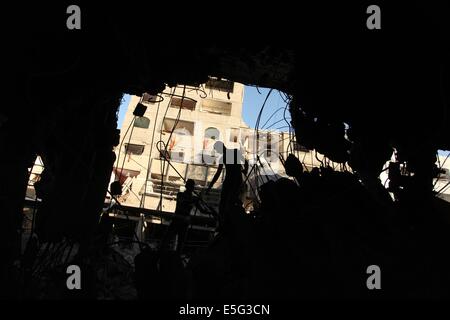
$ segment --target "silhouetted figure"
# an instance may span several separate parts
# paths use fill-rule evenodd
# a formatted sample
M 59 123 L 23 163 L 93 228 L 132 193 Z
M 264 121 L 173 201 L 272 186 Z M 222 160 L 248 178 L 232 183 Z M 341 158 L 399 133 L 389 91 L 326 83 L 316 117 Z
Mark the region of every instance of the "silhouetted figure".
M 172 239 L 178 236 L 178 240 L 176 246 L 176 251 L 180 253 L 183 247 L 185 238 L 189 227 L 190 221 L 190 212 L 195 205 L 201 212 L 205 212 L 202 207 L 198 205 L 199 198 L 193 195 L 195 184 L 194 180 L 188 179 L 185 186 L 186 190 L 177 194 L 177 200 L 175 212 L 176 217 L 172 221 L 165 236 L 162 241 L 161 248 L 163 249 L 167 246 L 167 242 Z
M 248 165 L 239 149 L 227 149 L 222 142 L 218 141 L 214 146 L 215 151 L 222 156 L 221 157 L 217 171 L 209 185 L 207 192 L 208 193 L 219 178 L 222 172 L 224 165 L 225 167 L 225 177 L 222 186 L 219 208 L 219 230 L 222 231 L 228 229 L 229 219 L 229 214 L 226 213 L 237 204 L 242 204 L 240 198 L 243 188 L 243 181 L 242 174 L 248 170 Z

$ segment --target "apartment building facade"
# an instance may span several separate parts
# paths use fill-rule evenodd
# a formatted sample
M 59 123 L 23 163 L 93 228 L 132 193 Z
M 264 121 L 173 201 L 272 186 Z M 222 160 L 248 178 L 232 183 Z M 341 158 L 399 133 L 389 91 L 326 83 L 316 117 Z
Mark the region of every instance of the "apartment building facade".
M 117 159 L 112 179 L 121 181 L 123 194 L 118 198 L 122 204 L 169 212 L 174 212 L 176 195 L 183 187 L 185 179 L 193 179 L 199 191 L 211 181 L 217 169 L 217 165 L 209 160 L 214 156 L 213 148 L 215 141 L 221 140 L 229 148 L 239 147 L 239 132 L 248 127 L 242 120 L 242 110 L 244 85 L 218 79 L 210 81 L 200 88 L 179 86 L 172 88 L 167 87 L 162 93 L 155 97 L 144 93 L 142 97 L 135 96 L 131 97 L 121 130 L 121 143 L 116 150 Z M 147 107 L 143 117 L 134 117 L 133 112 L 135 107 L 139 102 Z M 221 183 L 220 179 L 209 196 L 212 203 L 218 202 L 218 194 Z
M 117 199 L 124 205 L 174 213 L 177 193 L 182 190 L 185 179 L 194 179 L 198 193 L 208 186 L 217 170 L 218 159 L 213 147 L 216 141 L 222 141 L 227 148 L 240 150 L 250 166 L 257 165 L 258 169 L 253 172 L 266 177 L 261 182 L 285 176 L 283 167 L 279 158 L 286 157 L 288 152 L 296 152 L 310 167 L 320 165 L 312 153 L 299 147 L 292 139 L 288 132 L 281 132 L 262 130 L 257 132 L 246 124 L 242 118 L 242 112 L 244 92 L 244 85 L 224 80 L 212 79 L 199 88 L 178 86 L 174 88 L 167 87 L 158 97 L 145 94 L 141 97 L 135 96 L 131 97 L 121 130 L 121 143 L 116 150 L 117 161 L 113 171 L 112 181 L 120 181 L 122 188 L 122 195 Z M 210 193 L 202 195 L 204 200 L 214 208 L 218 205 L 223 173 Z M 147 107 L 143 117 L 134 117 L 133 112 L 139 102 Z M 250 178 L 247 182 L 252 183 L 256 178 Z

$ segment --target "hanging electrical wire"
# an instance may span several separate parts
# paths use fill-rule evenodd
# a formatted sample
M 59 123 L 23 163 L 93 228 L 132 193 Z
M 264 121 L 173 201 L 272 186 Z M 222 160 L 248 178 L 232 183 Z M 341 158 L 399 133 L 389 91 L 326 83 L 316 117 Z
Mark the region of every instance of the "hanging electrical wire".
M 181 174 L 172 164 L 170 159 L 166 157 L 165 162 L 166 160 L 168 164 L 182 180 L 185 184 L 186 182 L 186 178 L 183 176 Z M 213 212 L 216 216 L 215 210 L 210 207 L 203 199 L 202 197 L 202 193 L 198 193 L 197 191 L 194 191 L 194 193 L 199 199 L 201 201 L 208 207 L 208 209 L 212 210 L 212 214 Z M 161 154 L 163 149 L 158 147 L 159 144 L 162 144 L 164 147 L 164 142 L 162 141 L 158 141 L 157 146 L 156 144 L 157 149 Z
M 193 87 L 188 90 L 188 92 L 190 92 L 195 91 L 198 96 L 203 99 L 207 97 L 207 94 L 204 88 L 204 85 L 202 84 L 197 87 Z
M 289 129 L 288 132 L 290 138 L 290 142 L 289 143 L 287 149 L 290 153 L 293 153 L 293 149 L 291 143 L 294 137 L 293 138 L 291 127 L 291 123 L 287 120 L 286 113 L 291 102 L 290 100 L 286 105 L 286 106 L 283 112 L 283 118 L 285 121 Z
M 133 125 L 134 128 L 134 122 L 136 118 L 135 116 L 134 116 L 127 129 L 123 137 L 119 146 L 118 153 L 116 161 L 116 174 L 119 167 L 119 161 L 122 149 L 122 146 L 127 134 L 129 130 Z M 131 139 L 131 134 L 130 137 Z M 120 179 L 120 176 L 119 177 Z
M 132 121 L 133 124 L 128 141 L 128 143 L 125 148 L 127 149 L 129 148 L 133 133 L 134 129 L 134 124 L 136 117 L 134 117 Z M 125 156 L 123 158 L 122 165 L 120 171 L 119 180 L 122 176 L 123 170 L 125 162 L 127 152 L 125 152 Z
M 304 152 L 304 154 L 303 158 L 301 162 L 303 166 L 306 170 L 308 173 L 309 171 L 309 170 L 305 163 L 306 155 L 307 157 L 307 152 Z
M 162 213 L 163 201 L 164 177 L 167 153 L 168 144 L 165 144 L 162 138 L 162 134 L 167 113 L 172 103 L 174 94 L 175 94 L 176 86 L 173 89 L 172 95 L 161 122 L 160 139 L 157 143 L 157 145 L 162 142 L 164 146 L 164 150 L 163 161 L 161 161 L 160 170 L 161 168 L 161 172 L 160 195 L 160 201 L 158 205 L 158 208 Z M 184 100 L 186 86 L 183 86 L 183 92 L 182 99 L 179 107 L 177 116 L 175 120 L 167 141 L 170 142 L 172 136 L 178 124 L 181 115 L 181 111 Z
M 265 128 L 262 128 L 266 130 L 267 130 L 271 128 L 275 125 L 283 121 L 285 121 L 285 119 L 281 119 L 273 123 L 269 126 Z M 286 127 L 288 126 L 283 126 Z
M 440 195 L 439 194 L 444 192 L 450 185 L 450 181 L 448 181 L 443 187 L 436 192 L 436 195 Z
M 148 182 L 151 163 L 153 147 L 155 131 L 156 131 L 156 126 L 158 118 L 160 106 L 160 102 L 158 102 L 156 114 L 155 118 L 153 122 L 153 127 L 149 154 L 146 171 L 146 176 L 144 184 L 144 192 L 141 199 L 140 204 L 140 208 L 145 208 L 145 201 L 147 193 L 147 186 Z
M 264 127 L 267 125 L 266 124 L 280 111 L 285 109 L 285 107 L 281 107 L 274 111 L 262 126 L 261 129 L 268 129 Z M 278 123 L 283 120 L 279 120 L 281 121 L 277 121 L 276 123 Z
M 273 90 L 274 89 L 270 89 L 266 96 L 261 108 L 258 114 L 254 130 L 256 139 L 256 153 L 257 157 L 256 161 L 257 163 L 260 162 L 259 159 L 259 157 L 257 153 L 259 152 L 259 136 L 260 138 L 259 131 L 259 126 L 262 114 L 268 100 Z M 257 185 L 257 189 L 259 188 L 259 184 L 258 179 L 259 172 L 258 168 L 256 168 L 255 173 L 257 175 L 256 177 Z

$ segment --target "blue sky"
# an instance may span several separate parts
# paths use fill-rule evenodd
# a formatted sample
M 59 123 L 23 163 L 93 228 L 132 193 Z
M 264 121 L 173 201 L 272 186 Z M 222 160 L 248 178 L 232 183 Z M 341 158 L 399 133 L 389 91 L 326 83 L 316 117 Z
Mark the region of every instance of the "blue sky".
M 131 96 L 127 94 L 125 94 L 122 99 L 122 102 L 119 108 L 119 112 L 118 119 L 117 128 L 121 129 L 123 121 L 125 116 L 126 110 L 127 112 L 127 107 L 129 103 Z
M 261 114 L 261 118 L 259 126 L 260 129 L 269 128 L 273 130 L 279 128 L 280 131 L 287 131 L 287 124 L 284 120 L 283 115 L 286 105 L 279 91 L 273 89 Z M 244 91 L 243 114 L 243 118 L 247 125 L 253 128 L 255 127 L 258 115 L 270 89 L 266 88 L 259 88 L 246 86 Z M 286 110 L 286 118 L 289 122 L 290 117 L 289 112 Z

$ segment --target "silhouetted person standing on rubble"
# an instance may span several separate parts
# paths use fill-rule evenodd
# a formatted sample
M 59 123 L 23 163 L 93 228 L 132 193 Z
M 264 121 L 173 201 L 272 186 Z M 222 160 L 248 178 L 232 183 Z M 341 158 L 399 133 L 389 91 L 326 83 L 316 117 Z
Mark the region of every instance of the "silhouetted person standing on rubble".
M 176 251 L 181 252 L 190 223 L 190 212 L 195 205 L 200 211 L 204 211 L 198 204 L 199 199 L 193 194 L 195 186 L 194 180 L 188 179 L 185 186 L 186 190 L 177 194 L 177 198 L 175 214 L 176 216 L 172 221 L 165 236 L 162 241 L 161 248 L 166 248 L 168 240 L 175 238 L 177 235 L 178 239 L 176 246 Z
M 248 164 L 245 160 L 240 150 L 236 149 L 227 149 L 221 141 L 217 141 L 214 146 L 214 149 L 218 154 L 222 155 L 219 161 L 219 165 L 216 173 L 209 185 L 207 192 L 207 194 L 219 178 L 222 172 L 224 165 L 225 167 L 225 177 L 222 186 L 219 208 L 219 228 L 221 231 L 229 229 L 229 215 L 235 206 L 242 206 L 242 202 L 240 198 L 243 186 L 243 181 L 242 174 L 245 174 L 248 168 Z

